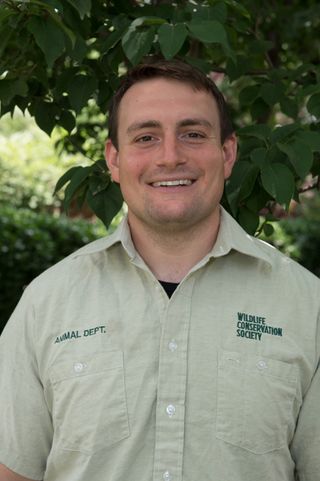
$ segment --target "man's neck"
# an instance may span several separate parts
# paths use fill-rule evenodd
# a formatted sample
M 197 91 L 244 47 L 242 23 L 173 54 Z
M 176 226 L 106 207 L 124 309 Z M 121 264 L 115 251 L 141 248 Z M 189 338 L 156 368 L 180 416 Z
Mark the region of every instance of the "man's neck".
M 135 218 L 128 217 L 132 239 L 136 249 L 157 279 L 164 281 L 179 283 L 194 266 L 209 253 L 215 243 L 219 228 L 220 220 L 220 211 L 217 210 L 215 218 L 211 218 L 193 228 L 183 229 L 154 229 L 146 225 Z

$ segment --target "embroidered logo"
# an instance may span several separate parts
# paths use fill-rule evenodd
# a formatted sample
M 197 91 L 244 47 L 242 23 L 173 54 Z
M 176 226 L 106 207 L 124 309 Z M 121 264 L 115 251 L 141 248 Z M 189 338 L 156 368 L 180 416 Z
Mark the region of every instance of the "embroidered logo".
M 261 341 L 263 335 L 265 334 L 282 337 L 283 335 L 283 329 L 279 327 L 274 327 L 267 324 L 265 317 L 250 314 L 242 312 L 238 312 L 237 315 L 237 332 L 236 330 L 237 337 L 247 338 L 248 339 Z
M 67 340 L 82 338 L 93 336 L 97 334 L 102 334 L 106 333 L 106 326 L 104 325 L 102 326 L 97 326 L 95 327 L 82 330 L 73 330 L 64 332 L 62 335 L 56 337 L 54 343 L 59 343 L 63 342 Z

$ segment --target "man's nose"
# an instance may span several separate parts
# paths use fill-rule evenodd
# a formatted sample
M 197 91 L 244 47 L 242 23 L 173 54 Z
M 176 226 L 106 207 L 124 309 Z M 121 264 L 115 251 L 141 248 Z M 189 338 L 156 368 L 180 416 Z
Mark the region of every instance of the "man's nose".
M 179 143 L 179 140 L 176 135 L 171 134 L 164 137 L 162 141 L 162 149 L 160 149 L 159 156 L 157 160 L 157 165 L 164 165 L 169 168 L 174 168 L 178 165 L 186 162 L 185 156 L 182 151 L 181 146 Z

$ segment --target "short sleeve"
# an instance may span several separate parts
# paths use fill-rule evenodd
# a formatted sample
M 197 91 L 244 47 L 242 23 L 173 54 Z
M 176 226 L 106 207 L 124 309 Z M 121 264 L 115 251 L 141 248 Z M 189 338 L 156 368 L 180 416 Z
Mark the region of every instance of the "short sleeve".
M 27 288 L 19 303 L 7 324 L 0 338 L 0 463 L 22 476 L 37 480 L 43 480 L 47 458 L 51 449 L 53 431 L 51 417 L 46 404 L 42 385 L 38 371 L 34 346 L 35 319 L 31 293 L 31 288 Z
M 320 365 L 319 361 L 320 343 L 320 332 L 318 323 L 318 335 L 317 350 L 318 354 L 317 367 L 307 392 L 304 397 L 297 424 L 295 433 L 291 447 L 291 452 L 296 465 L 297 477 L 298 481 L 320 481 Z

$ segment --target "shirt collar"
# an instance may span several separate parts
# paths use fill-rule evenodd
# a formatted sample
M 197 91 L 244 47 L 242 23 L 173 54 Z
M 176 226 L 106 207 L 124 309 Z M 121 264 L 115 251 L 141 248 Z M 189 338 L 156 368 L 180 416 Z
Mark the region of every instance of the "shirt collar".
M 127 219 L 127 216 L 124 216 L 120 223 L 114 232 L 105 237 L 92 242 L 76 251 L 72 256 L 76 257 L 84 255 L 88 255 L 98 253 L 107 250 L 117 243 L 121 243 L 130 258 L 133 259 L 138 255 L 131 238 L 130 230 Z
M 215 243 L 208 257 L 218 258 L 226 255 L 233 250 L 248 256 L 260 259 L 272 266 L 272 258 L 268 252 L 270 245 L 247 234 L 237 222 L 232 217 L 226 210 L 221 207 L 221 217 L 218 235 Z M 120 223 L 116 230 L 111 234 L 105 237 L 90 243 L 72 254 L 73 257 L 94 254 L 102 251 L 107 250 L 117 243 L 121 243 L 131 260 L 135 259 L 138 255 L 131 238 L 130 230 L 126 215 Z
M 233 250 L 248 256 L 260 259 L 266 262 L 272 267 L 272 258 L 269 253 L 270 249 L 270 245 L 248 234 L 244 230 L 226 210 L 221 207 L 221 216 L 219 232 L 215 243 L 210 254 L 210 257 L 220 257 L 226 255 Z

